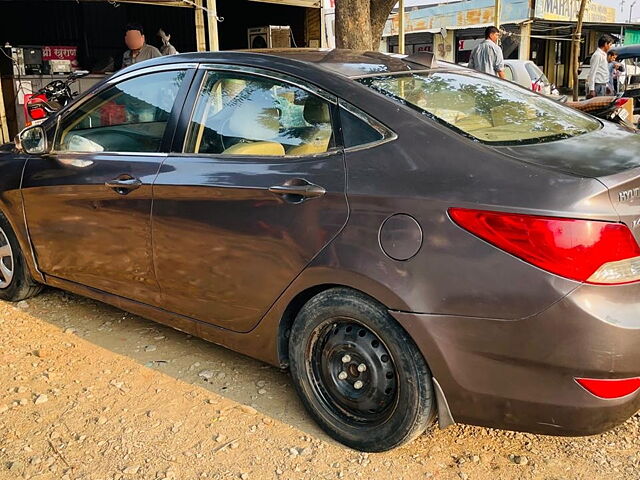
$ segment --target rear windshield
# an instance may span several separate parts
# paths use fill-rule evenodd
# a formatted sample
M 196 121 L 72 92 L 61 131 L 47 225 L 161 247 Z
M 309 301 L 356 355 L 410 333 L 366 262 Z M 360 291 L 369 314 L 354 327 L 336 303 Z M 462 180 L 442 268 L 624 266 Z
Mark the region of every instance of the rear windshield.
M 482 142 L 499 145 L 511 145 L 537 143 L 572 137 L 596 130 L 602 126 L 599 122 L 574 110 L 508 82 L 484 76 L 451 72 L 429 72 L 393 76 L 363 77 L 360 82 L 396 100 L 406 104 L 465 135 Z

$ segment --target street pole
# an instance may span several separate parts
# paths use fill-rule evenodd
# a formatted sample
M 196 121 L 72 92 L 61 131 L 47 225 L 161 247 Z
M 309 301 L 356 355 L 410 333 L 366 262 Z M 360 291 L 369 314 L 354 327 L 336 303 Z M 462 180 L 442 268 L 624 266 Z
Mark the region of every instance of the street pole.
M 216 0 L 207 0 L 207 15 L 208 31 L 209 45 L 210 51 L 219 51 L 218 29 L 218 25 L 216 4 Z
M 573 100 L 577 102 L 579 94 L 579 81 L 578 79 L 579 59 L 581 38 L 583 19 L 586 6 L 588 0 L 581 0 L 576 27 L 574 33 L 574 37 L 572 42 L 573 54 L 573 63 L 572 67 L 573 75 Z
M 398 32 L 399 38 L 399 47 L 398 49 L 400 54 L 405 54 L 405 20 L 404 11 L 405 13 L 404 4 L 404 0 L 399 0 L 399 34 Z
M 500 29 L 500 24 L 501 4 L 501 0 L 495 0 L 494 11 L 494 24 L 496 28 Z
M 629 14 L 629 18 L 627 23 L 631 23 L 632 19 L 632 10 L 635 5 L 637 1 L 638 0 L 634 0 L 630 5 Z

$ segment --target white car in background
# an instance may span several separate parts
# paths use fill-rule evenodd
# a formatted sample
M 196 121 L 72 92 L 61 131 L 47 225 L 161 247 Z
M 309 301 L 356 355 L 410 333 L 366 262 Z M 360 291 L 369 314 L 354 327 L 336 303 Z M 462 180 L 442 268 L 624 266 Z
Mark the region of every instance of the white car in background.
M 558 95 L 559 93 L 555 87 L 549 81 L 543 72 L 533 61 L 527 60 L 513 60 L 509 59 L 504 61 L 505 69 L 505 78 L 522 86 L 545 95 Z

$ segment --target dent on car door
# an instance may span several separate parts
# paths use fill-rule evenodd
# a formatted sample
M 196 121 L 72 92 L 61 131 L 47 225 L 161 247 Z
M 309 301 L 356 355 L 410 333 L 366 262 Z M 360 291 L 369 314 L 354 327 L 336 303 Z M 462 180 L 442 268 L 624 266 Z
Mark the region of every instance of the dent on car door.
M 247 72 L 212 70 L 205 73 L 196 95 L 195 106 L 184 114 L 184 147 L 184 153 L 171 155 L 164 164 L 154 185 L 153 228 L 155 262 L 165 309 L 236 331 L 248 331 L 256 324 L 271 305 L 316 254 L 324 248 L 344 225 L 348 216 L 345 188 L 345 169 L 342 149 L 337 147 L 332 119 L 336 101 L 282 80 Z
M 47 275 L 79 283 L 107 292 L 148 303 L 158 303 L 159 291 L 153 267 L 151 241 L 151 195 L 152 183 L 166 155 L 175 127 L 176 113 L 182 105 L 193 71 L 181 69 L 136 75 L 107 86 L 80 104 L 59 120 L 53 153 L 39 157 L 30 157 L 25 168 L 22 189 L 28 226 L 40 270 Z

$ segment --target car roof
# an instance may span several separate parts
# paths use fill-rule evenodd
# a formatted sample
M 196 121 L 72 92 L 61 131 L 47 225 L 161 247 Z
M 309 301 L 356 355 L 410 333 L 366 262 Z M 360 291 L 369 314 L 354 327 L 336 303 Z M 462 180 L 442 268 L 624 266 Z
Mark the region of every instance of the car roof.
M 610 50 L 614 52 L 618 55 L 619 59 L 631 58 L 636 57 L 640 57 L 640 45 L 627 45 L 629 46 L 615 47 Z
M 262 66 L 270 65 L 291 68 L 299 67 L 303 64 L 346 77 L 356 77 L 378 73 L 383 74 L 433 69 L 423 64 L 414 62 L 410 57 L 371 51 L 357 51 L 342 49 L 314 49 L 292 48 L 286 49 L 241 50 L 232 51 L 188 53 L 161 57 L 136 64 L 126 70 L 128 72 L 155 65 L 159 66 L 178 63 L 198 63 L 217 62 L 243 65 Z M 437 62 L 436 68 L 452 69 L 458 66 L 444 62 Z

